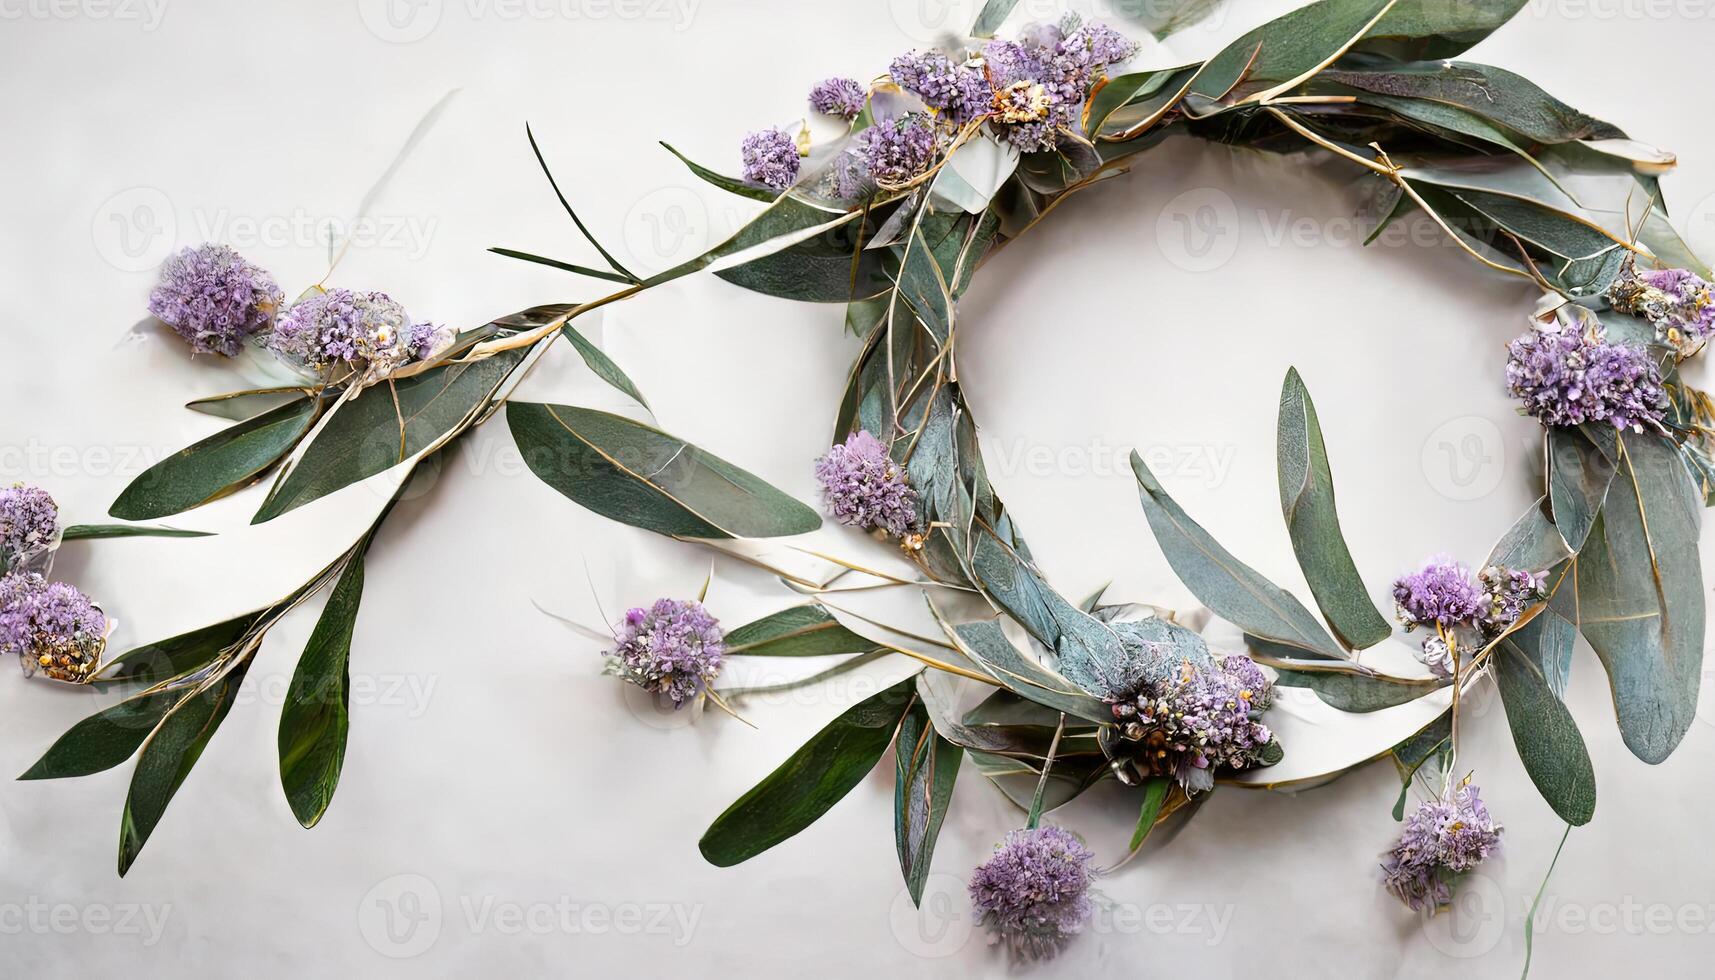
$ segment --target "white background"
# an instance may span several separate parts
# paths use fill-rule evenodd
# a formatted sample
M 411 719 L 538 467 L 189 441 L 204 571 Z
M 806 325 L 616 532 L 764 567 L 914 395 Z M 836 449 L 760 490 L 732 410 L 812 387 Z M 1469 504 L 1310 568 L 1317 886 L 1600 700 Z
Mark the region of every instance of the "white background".
M 313 833 L 298 828 L 278 788 L 275 737 L 281 693 L 314 618 L 310 609 L 274 631 L 245 691 L 126 880 L 112 858 L 130 766 L 91 778 L 0 788 L 0 971 L 17 976 L 453 974 L 971 976 L 1005 969 L 964 915 L 963 877 L 1021 816 L 969 766 L 942 834 L 923 914 L 904 899 L 891 836 L 892 776 L 884 766 L 808 832 L 733 870 L 705 865 L 695 845 L 707 822 L 818 727 L 902 668 L 750 707 L 756 731 L 712 714 L 691 728 L 632 708 L 588 641 L 536 608 L 600 625 L 589 582 L 609 613 L 701 584 L 709 553 L 605 522 L 524 473 L 500 418 L 473 436 L 390 519 L 373 552 L 354 651 L 352 738 L 338 797 Z M 807 85 L 831 73 L 867 77 L 933 34 L 931 0 L 879 4 L 421 0 L 390 22 L 378 3 L 0 0 L 1 292 L 0 478 L 48 486 L 72 521 L 92 521 L 146 463 L 219 428 L 181 403 L 248 382 L 152 334 L 122 344 L 166 251 L 211 237 L 235 244 L 295 294 L 327 271 L 322 226 L 349 219 L 423 113 L 451 89 L 459 92 L 389 185 L 330 283 L 389 291 L 416 314 L 468 327 L 534 303 L 590 298 L 599 285 L 483 253 L 499 244 L 595 263 L 553 200 L 523 140 L 528 119 L 581 214 L 628 264 L 654 272 L 716 241 L 754 208 L 698 183 L 655 140 L 730 172 L 744 131 L 797 118 Z M 1148 534 L 1123 459 L 1136 446 L 1191 513 L 1246 560 L 1304 595 L 1278 515 L 1272 439 L 1279 380 L 1296 363 L 1319 403 L 1354 555 L 1379 599 L 1394 573 L 1439 550 L 1475 562 L 1535 494 L 1537 427 L 1515 416 L 1500 384 L 1501 344 L 1522 329 L 1532 293 L 1423 238 L 1359 248 L 1351 168 L 1173 141 L 1147 154 L 1131 175 L 1084 194 L 986 267 L 961 311 L 960 375 L 983 430 L 989 468 L 1052 582 L 1076 597 L 1113 578 L 1113 597 L 1189 606 Z M 1173 844 L 1101 882 L 1108 910 L 1048 974 L 1515 977 L 1523 958 L 1525 912 L 1562 829 L 1527 781 L 1493 699 L 1468 719 L 1461 756 L 1507 829 L 1504 854 L 1469 884 L 1461 912 L 1424 925 L 1383 892 L 1377 869 L 1399 783 L 1386 762 L 1299 796 L 1221 789 Z M 1572 835 L 1544 897 L 1536 975 L 1702 974 L 1715 949 L 1715 859 L 1706 840 L 1715 709 L 1707 709 L 1667 764 L 1647 768 L 1619 743 L 1600 666 L 1581 646 L 1569 694 L 1599 776 L 1597 819 Z M 649 396 L 662 425 L 807 500 L 854 346 L 835 307 L 787 303 L 699 277 L 613 307 L 595 334 Z M 1705 103 L 1715 9 L 1697 1 L 1562 0 L 1535 3 L 1471 56 L 1512 69 L 1685 162 L 1665 183 L 1676 222 L 1706 255 L 1715 250 L 1715 148 Z M 280 534 L 245 536 L 254 493 L 178 518 L 180 525 L 231 531 L 218 542 L 124 541 L 66 546 L 57 572 L 94 593 L 120 622 L 120 647 L 212 619 L 312 558 L 333 555 L 380 498 L 355 487 Z M 103 696 L 27 680 L 0 670 L 0 773 L 20 772 Z M 1056 814 L 1110 863 L 1122 854 L 1137 800 L 1109 785 Z M 732 626 L 791 599 L 761 576 L 722 564 L 709 603 Z M 1177 55 L 1197 58 L 1288 5 L 1241 0 L 1213 23 L 1173 40 Z M 533 379 L 531 396 L 615 406 L 562 347 Z M 1180 231 L 1207 204 L 1218 219 L 1206 239 Z M 1174 56 L 1147 48 L 1137 65 L 1158 68 Z

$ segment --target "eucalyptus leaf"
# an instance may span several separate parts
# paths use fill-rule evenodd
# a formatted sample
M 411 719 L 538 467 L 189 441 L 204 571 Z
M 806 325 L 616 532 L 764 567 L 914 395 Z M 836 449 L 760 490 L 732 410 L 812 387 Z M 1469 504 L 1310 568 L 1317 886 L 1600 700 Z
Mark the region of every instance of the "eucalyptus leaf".
M 736 865 L 769 849 L 807 828 L 853 789 L 873 769 L 885 753 L 909 708 L 915 703 L 914 678 L 907 678 L 848 709 L 815 735 L 781 765 L 715 819 L 698 844 L 705 859 L 720 868 Z
M 842 303 L 878 295 L 891 287 L 891 253 L 861 248 L 865 223 L 860 219 L 840 224 L 772 253 L 714 273 L 720 279 L 765 295 L 801 301 Z
M 178 537 L 182 538 L 212 536 L 212 532 L 189 530 L 158 526 L 125 524 L 121 525 L 104 524 L 100 525 L 81 524 L 65 527 L 62 533 L 62 541 L 106 539 L 147 536 L 152 537 Z
M 1477 3 L 1458 0 L 1399 0 L 1351 49 L 1351 54 L 1384 58 L 1402 62 L 1438 60 L 1456 57 L 1485 38 L 1524 8 L 1528 0 L 1483 0 Z
M 186 696 L 183 690 L 166 690 L 138 694 L 85 718 L 64 733 L 32 767 L 18 778 L 22 780 L 52 779 L 87 775 L 111 769 L 129 759 L 167 713 Z
M 280 778 L 288 802 L 301 825 L 308 829 L 320 821 L 331 801 L 342 771 L 348 736 L 350 687 L 349 664 L 352 640 L 363 592 L 365 540 L 346 563 L 307 642 L 288 687 L 278 730 Z
M 785 609 L 734 629 L 725 635 L 725 655 L 788 657 L 820 656 L 868 652 L 876 647 L 875 643 L 845 627 L 819 605 L 807 604 Z
M 165 517 L 197 507 L 248 486 L 292 450 L 314 423 L 317 412 L 317 400 L 302 396 L 289 403 L 236 424 L 160 461 L 133 480 L 121 493 L 109 510 L 111 517 L 134 521 Z
M 998 30 L 1016 5 L 1019 0 L 985 0 L 970 31 L 971 35 L 978 38 L 993 38 Z
M 1278 423 L 1278 466 L 1281 506 L 1296 555 L 1312 593 L 1334 632 L 1348 648 L 1363 649 L 1385 640 L 1393 630 L 1371 602 L 1340 529 L 1329 462 L 1315 406 L 1295 367 L 1286 376 L 1281 395 Z
M 1028 699 L 1092 722 L 1107 723 L 1112 721 L 1112 710 L 1102 701 L 1040 664 L 1024 656 L 1006 637 L 996 622 L 977 622 L 954 627 L 960 650 L 1009 689 Z
M 770 537 L 809 532 L 821 525 L 817 513 L 742 469 L 657 429 L 608 413 L 571 406 L 511 401 L 507 408 L 508 425 L 528 467 L 543 481 L 573 501 L 613 520 L 659 533 L 697 538 Z
M 1277 587 L 1248 566 L 1241 563 L 1192 520 L 1163 489 L 1135 450 L 1130 458 L 1140 489 L 1140 501 L 1157 541 L 1174 572 L 1204 605 L 1251 634 L 1325 658 L 1348 659 L 1348 654 L 1322 628 L 1311 613 L 1290 593 Z
M 778 192 L 766 187 L 747 183 L 738 179 L 726 176 L 702 166 L 693 161 L 669 144 L 661 141 L 660 145 L 671 153 L 687 166 L 695 175 L 716 187 L 742 197 L 765 202 L 773 202 L 780 196 Z
M 1367 92 L 1455 106 L 1521 135 L 1528 141 L 1552 144 L 1579 140 L 1624 138 L 1625 134 L 1613 126 L 1570 107 L 1525 78 L 1499 68 L 1467 62 L 1435 61 L 1371 71 L 1328 70 L 1318 77 Z
M 1519 647 L 1538 641 L 1537 623 L 1535 619 L 1501 641 L 1495 652 L 1495 672 L 1503 705 L 1521 761 L 1543 797 L 1563 820 L 1578 827 L 1589 822 L 1595 809 L 1596 791 L 1593 769 L 1582 738 L 1571 715 L 1534 663 Z
M 650 407 L 638 388 L 619 366 L 601 350 L 581 335 L 570 322 L 562 328 L 562 333 L 578 352 L 585 363 L 599 378 L 646 409 Z
M 1370 30 L 1396 0 L 1319 0 L 1266 23 L 1226 46 L 1203 66 L 1187 97 L 1204 102 L 1237 101 L 1295 83 L 1333 61 Z
M 913 904 L 920 903 L 925 882 L 930 870 L 933 851 L 950 802 L 964 750 L 938 735 L 923 704 L 919 700 L 906 712 L 895 740 L 896 773 L 895 796 L 895 837 L 901 868 Z
M 1568 548 L 1575 553 L 1581 549 L 1600 512 L 1615 473 L 1613 460 L 1578 428 L 1552 427 L 1546 430 L 1547 462 L 1547 487 L 1555 526 Z
M 188 673 L 210 663 L 223 652 L 232 648 L 267 614 L 266 611 L 247 614 L 125 651 L 103 666 L 100 680 L 129 681 L 152 684 Z
M 1153 777 L 1145 781 L 1143 789 L 1143 798 L 1138 820 L 1129 844 L 1129 850 L 1134 852 L 1141 848 L 1157 821 L 1167 796 L 1174 782 L 1168 777 Z
M 1443 683 L 1428 679 L 1412 679 L 1360 674 L 1335 670 L 1322 671 L 1304 668 L 1288 668 L 1277 666 L 1277 685 L 1311 689 L 1324 702 L 1341 711 L 1365 713 L 1392 707 L 1415 700 L 1441 687 Z

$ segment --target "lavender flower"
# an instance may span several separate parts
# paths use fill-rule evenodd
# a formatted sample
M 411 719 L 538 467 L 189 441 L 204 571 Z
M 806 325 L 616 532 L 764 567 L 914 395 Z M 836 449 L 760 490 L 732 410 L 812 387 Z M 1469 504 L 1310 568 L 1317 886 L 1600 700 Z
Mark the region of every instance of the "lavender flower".
M 1666 409 L 1666 397 L 1654 359 L 1643 348 L 1607 343 L 1599 331 L 1589 334 L 1578 329 L 1535 329 L 1510 343 L 1506 374 L 1509 391 L 1523 403 L 1523 410 L 1548 426 L 1574 426 L 1589 422 L 1605 422 L 1617 428 L 1642 431 L 1646 423 L 1657 426 Z
M 225 245 L 207 243 L 177 252 L 164 263 L 159 281 L 148 298 L 149 313 L 169 326 L 190 344 L 194 353 L 216 353 L 230 357 L 238 354 L 246 337 L 267 331 L 282 300 L 282 293 L 270 275 Z
M 66 583 L 48 583 L 36 572 L 19 572 L 0 579 L 0 653 L 15 653 L 27 675 L 39 668 L 52 679 L 71 682 L 84 681 L 94 672 L 106 643 L 107 623 L 105 615 L 79 590 Z
M 1484 608 L 1484 595 L 1466 567 L 1447 558 L 1438 557 L 1430 560 L 1419 571 L 1396 579 L 1393 590 L 1398 616 L 1408 631 L 1419 626 L 1438 626 L 1445 629 L 1467 624 L 1476 618 Z
M 1051 958 L 1081 930 L 1092 914 L 1091 888 L 1094 854 L 1067 830 L 1053 826 L 1011 831 L 989 859 L 973 871 L 969 887 L 972 904 L 995 940 L 1005 942 L 1012 954 L 1029 960 Z
M 46 491 L 36 487 L 20 484 L 0 489 L 0 573 L 13 569 L 52 550 L 60 534 L 59 513 L 55 501 Z
M 824 80 L 812 88 L 809 94 L 809 102 L 816 112 L 849 120 L 855 118 L 862 110 L 867 97 L 866 89 L 858 82 L 849 78 L 833 77 Z
M 905 474 L 889 455 L 887 447 L 868 431 L 860 430 L 850 435 L 843 444 L 837 444 L 816 461 L 815 474 L 821 486 L 825 504 L 830 514 L 841 523 L 865 529 L 883 529 L 890 537 L 903 538 L 918 528 L 916 491 L 907 483 Z
M 1384 857 L 1383 868 L 1388 889 L 1414 911 L 1448 906 L 1459 877 L 1478 866 L 1498 848 L 1502 829 L 1492 819 L 1475 786 L 1466 781 L 1454 789 L 1448 796 L 1423 802 L 1408 819 L 1399 840 Z
M 675 710 L 705 693 L 723 666 L 724 634 L 718 623 L 699 602 L 661 598 L 648 609 L 631 608 L 615 634 L 617 648 L 607 654 L 609 672 L 673 702 Z
M 1478 581 L 1484 593 L 1484 603 L 1478 619 L 1478 625 L 1485 637 L 1493 638 L 1505 632 L 1523 613 L 1529 606 L 1547 597 L 1546 572 L 1537 573 L 1495 565 L 1484 568 L 1478 575 Z
M 381 292 L 358 292 L 336 287 L 298 301 L 283 313 L 269 341 L 270 349 L 307 368 L 321 370 L 341 365 L 361 371 L 370 378 L 380 378 L 413 359 L 423 340 L 417 329 L 424 326 L 432 333 L 439 329 L 426 324 L 412 325 L 401 305 Z
M 741 143 L 744 180 L 763 185 L 777 191 L 782 191 L 790 187 L 797 178 L 801 163 L 798 145 L 791 135 L 780 129 L 766 129 L 749 134 Z
M 906 113 L 894 119 L 881 121 L 859 133 L 857 137 L 858 149 L 870 177 L 882 185 L 903 184 L 924 171 L 932 160 L 936 149 L 935 129 L 929 117 L 921 113 Z
M 1686 269 L 1636 270 L 1629 256 L 1619 275 L 1609 287 L 1607 297 L 1614 310 L 1639 316 L 1651 322 L 1659 340 L 1673 345 L 1683 357 L 1695 353 L 1715 332 L 1715 296 L 1710 283 Z
M 1022 31 L 1018 41 L 992 41 L 983 49 L 989 80 L 996 93 L 993 105 L 1001 115 L 1002 135 L 1025 153 L 1055 148 L 1060 129 L 1077 129 L 1092 86 L 1108 66 L 1128 59 L 1137 51 L 1136 45 L 1104 25 L 1084 25 L 1073 15 L 1058 25 L 1035 25 Z
M 407 334 L 406 349 L 414 360 L 428 360 L 438 355 L 451 346 L 456 339 L 457 333 L 451 328 L 427 322 L 412 324 Z
M 1259 720 L 1272 703 L 1274 687 L 1262 670 L 1246 656 L 1214 657 L 1197 634 L 1153 621 L 1111 623 L 1122 643 L 1127 660 L 1112 673 L 1108 698 L 1121 737 L 1135 746 L 1129 760 L 1146 775 L 1172 775 L 1189 793 L 1212 790 L 1216 768 L 1243 769 L 1267 763 L 1274 734 Z

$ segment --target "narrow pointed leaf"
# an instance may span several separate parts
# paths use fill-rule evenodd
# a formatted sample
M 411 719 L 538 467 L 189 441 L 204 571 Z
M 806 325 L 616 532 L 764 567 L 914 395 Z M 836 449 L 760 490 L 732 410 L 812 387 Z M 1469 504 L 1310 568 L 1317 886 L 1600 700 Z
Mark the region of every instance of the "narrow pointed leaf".
M 669 144 L 661 141 L 661 145 L 687 166 L 695 175 L 716 187 L 742 197 L 765 202 L 774 202 L 780 193 L 766 187 L 747 183 L 741 180 L 720 174 L 696 163 Z
M 913 902 L 920 903 L 923 887 L 930 870 L 933 851 L 948 808 L 964 750 L 941 737 L 931 723 L 926 709 L 919 701 L 906 713 L 896 740 L 895 833 L 901 869 Z
M 795 657 L 862 653 L 876 648 L 876 644 L 844 627 L 822 607 L 811 604 L 792 607 L 739 627 L 726 634 L 724 651 L 728 655 Z
M 1155 777 L 1146 781 L 1138 821 L 1129 844 L 1129 851 L 1136 851 L 1142 846 L 1155 825 L 1172 784 L 1172 780 L 1166 777 Z
M 1596 789 L 1592 765 L 1582 738 L 1571 715 L 1525 649 L 1543 641 L 1541 615 L 1502 640 L 1495 652 L 1495 671 L 1500 695 L 1521 761 L 1543 797 L 1563 820 L 1578 827 L 1589 822 L 1594 813 Z
M 589 368 L 600 378 L 612 387 L 631 398 L 646 409 L 650 407 L 642 394 L 631 379 L 600 349 L 581 335 L 569 322 L 562 330 L 564 337 L 573 345 Z
M 312 426 L 316 413 L 316 400 L 305 397 L 236 424 L 157 463 L 132 481 L 109 509 L 110 516 L 131 521 L 157 519 L 192 509 L 248 486 L 286 455 Z
M 66 527 L 63 532 L 62 541 L 106 539 L 146 536 L 159 537 L 195 537 L 212 536 L 212 532 L 207 532 L 146 525 L 81 524 Z
M 295 815 L 303 827 L 314 827 L 331 802 L 341 774 L 348 736 L 350 687 L 349 666 L 351 643 L 361 602 L 364 579 L 364 554 L 362 548 L 349 560 L 334 587 L 301 656 L 290 683 L 280 719 L 278 745 L 282 788 Z
M 32 767 L 18 778 L 24 780 L 52 779 L 87 775 L 113 768 L 131 757 L 165 715 L 185 696 L 183 690 L 140 694 L 111 706 L 79 722 L 64 733 Z

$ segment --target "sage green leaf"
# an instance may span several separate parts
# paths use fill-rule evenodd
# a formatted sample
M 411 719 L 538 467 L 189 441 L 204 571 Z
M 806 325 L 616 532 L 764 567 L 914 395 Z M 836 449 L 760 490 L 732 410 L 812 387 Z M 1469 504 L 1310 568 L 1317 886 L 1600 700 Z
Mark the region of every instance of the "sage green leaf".
M 212 532 L 178 529 L 161 526 L 139 525 L 97 525 L 82 524 L 65 527 L 62 533 L 62 540 L 67 541 L 120 538 L 144 536 L 161 537 L 193 537 L 212 536 Z
M 1057 755 L 1055 764 L 1049 770 L 1042 800 L 1042 812 L 1050 812 L 1074 800 L 1085 791 L 1112 773 L 1108 760 L 1098 751 L 1075 756 Z M 980 771 L 1022 811 L 1028 811 L 1033 805 L 1038 787 L 1042 785 L 1041 763 L 1035 760 L 969 750 L 967 755 Z
M 210 663 L 223 652 L 237 645 L 268 611 L 247 614 L 197 629 L 154 643 L 132 648 L 112 659 L 103 667 L 100 677 L 102 681 L 131 681 L 152 684 L 185 674 Z
M 1337 58 L 1369 30 L 1396 0 L 1319 0 L 1260 26 L 1228 45 L 1206 63 L 1191 86 L 1189 96 L 1207 102 L 1234 102 L 1298 81 Z
M 920 903 L 923 887 L 930 870 L 933 851 L 948 808 L 964 750 L 939 735 L 919 700 L 905 714 L 895 741 L 896 777 L 894 810 L 896 843 L 902 872 L 913 903 Z
M 1314 617 L 1292 594 L 1277 587 L 1237 559 L 1191 519 L 1163 489 L 1135 450 L 1130 459 L 1140 487 L 1140 501 L 1159 546 L 1177 576 L 1203 604 L 1219 615 L 1262 639 L 1300 649 L 1322 658 L 1347 659 L 1349 654 L 1329 637 Z
M 1143 799 L 1137 824 L 1129 844 L 1129 850 L 1135 852 L 1142 846 L 1155 825 L 1172 784 L 1172 780 L 1166 777 L 1152 777 L 1145 782 L 1143 789 Z
M 698 843 L 704 858 L 718 867 L 729 867 L 754 857 L 807 828 L 855 787 L 874 768 L 888 748 L 908 709 L 915 703 L 914 678 L 907 678 L 848 709 L 815 735 L 781 765 L 716 818 Z
M 185 406 L 191 410 L 236 422 L 243 421 L 272 410 L 310 394 L 309 390 L 301 387 L 289 386 L 252 389 L 226 393 L 190 401 Z
M 643 285 L 656 286 L 708 268 L 723 260 L 730 260 L 742 253 L 752 261 L 790 246 L 812 235 L 826 233 L 842 225 L 864 219 L 861 211 L 829 211 L 789 195 L 778 198 L 727 239 L 706 252 L 649 278 Z
M 622 275 L 504 247 L 490 247 L 488 251 L 503 256 L 546 266 L 581 275 L 606 281 L 630 284 L 634 281 Z
M 962 721 L 965 726 L 1020 726 L 1051 727 L 1057 723 L 1060 712 L 1047 706 L 1019 695 L 1006 688 L 994 692 L 965 714 Z
M 1179 78 L 1180 84 L 1172 88 L 1175 94 L 1184 82 L 1179 76 L 1187 69 L 1181 67 L 1131 73 L 1110 78 L 1092 96 L 1086 113 L 1087 133 L 1093 135 L 1101 132 L 1104 125 L 1116 111 L 1137 101 L 1146 100 L 1170 87 L 1170 83 Z
M 863 220 L 844 223 L 767 255 L 714 273 L 721 280 L 770 296 L 808 302 L 845 302 L 875 296 L 890 288 L 890 250 L 863 248 Z
M 1602 507 L 1615 473 L 1614 461 L 1578 428 L 1550 427 L 1546 432 L 1547 458 L 1547 487 L 1555 526 L 1569 549 L 1574 552 L 1581 549 Z
M 1610 235 L 1584 220 L 1566 212 L 1546 205 L 1509 196 L 1457 188 L 1453 193 L 1458 200 L 1520 238 L 1566 259 L 1585 260 L 1619 250 L 1621 246 Z
M 1023 697 L 1086 720 L 1098 723 L 1111 723 L 1112 710 L 1102 701 L 1074 685 L 1071 681 L 1023 655 L 1007 638 L 998 623 L 987 621 L 955 626 L 954 631 L 960 651 L 1008 688 Z
M 578 352 L 588 367 L 600 378 L 612 387 L 631 398 L 646 409 L 650 407 L 641 392 L 627 375 L 601 350 L 581 335 L 570 322 L 562 328 L 562 333 Z
M 275 486 L 252 521 L 260 524 L 389 469 L 469 424 L 487 405 L 528 352 L 513 348 L 476 361 L 448 363 L 413 376 L 372 386 L 338 407 Z
M 1115 12 L 1140 25 L 1157 39 L 1164 39 L 1181 30 L 1207 18 L 1224 0 L 1114 0 Z
M 914 227 L 905 250 L 899 275 L 899 291 L 934 338 L 945 344 L 950 336 L 954 317 L 954 305 L 949 284 L 949 277 L 934 253 L 921 225 Z
M 1495 545 L 1483 566 L 1498 565 L 1511 568 L 1541 570 L 1557 565 L 1572 555 L 1559 531 L 1545 513 L 1545 500 L 1539 498 L 1514 524 Z
M 868 652 L 876 647 L 875 643 L 841 625 L 835 618 L 819 605 L 807 604 L 785 609 L 734 629 L 725 635 L 725 654 L 732 655 L 786 657 L 820 656 Z
M 1137 138 L 1144 129 L 1160 120 L 1187 92 L 1202 65 L 1193 64 L 1182 67 L 1115 78 L 1094 95 L 1088 117 L 1088 134 L 1100 138 L 1097 148 L 1105 164 L 1147 148 L 1151 141 Z M 1123 85 L 1110 95 L 1107 88 L 1114 85 Z
M 129 759 L 161 720 L 185 695 L 182 690 L 139 694 L 83 719 L 63 734 L 31 768 L 18 778 L 22 780 L 52 779 L 87 775 L 110 769 Z
M 1311 689 L 1324 702 L 1341 711 L 1366 713 L 1414 701 L 1444 685 L 1440 682 L 1428 679 L 1410 679 L 1361 674 L 1337 670 L 1317 670 L 1301 665 L 1292 669 L 1276 665 L 1279 686 Z
M 1418 771 L 1432 759 L 1438 759 L 1438 768 L 1445 770 L 1451 761 L 1451 711 L 1445 711 L 1422 729 L 1393 747 L 1390 751 L 1402 781 L 1401 791 L 1392 812 L 1393 819 L 1401 822 L 1405 819 L 1404 811 L 1413 781 Z
M 122 878 L 133 864 L 173 798 L 231 708 L 250 661 L 244 660 L 206 689 L 185 698 L 169 712 L 145 742 L 135 767 L 121 820 L 117 871 Z
M 1369 55 L 1405 62 L 1441 60 L 1458 56 L 1507 22 L 1525 6 L 1526 0 L 1486 0 L 1482 2 L 1450 2 L 1446 0 L 1399 0 L 1351 49 L 1351 53 Z
M 284 457 L 311 428 L 317 413 L 317 401 L 306 396 L 236 424 L 160 461 L 133 480 L 122 492 L 108 513 L 122 520 L 150 520 L 183 512 L 244 488 Z
M 507 421 L 526 463 L 540 479 L 573 501 L 612 520 L 664 534 L 700 538 L 768 537 L 805 533 L 821 526 L 816 512 L 742 469 L 657 429 L 608 413 L 565 405 L 508 402 Z
M 1373 71 L 1327 70 L 1319 78 L 1376 94 L 1443 103 L 1456 106 L 1523 136 L 1528 141 L 1551 144 L 1590 139 L 1623 139 L 1626 135 L 1614 126 L 1578 111 L 1548 94 L 1529 80 L 1500 68 L 1467 62 L 1437 61 Z
M 327 810 L 340 778 L 348 737 L 350 685 L 349 668 L 351 645 L 363 591 L 365 542 L 346 564 L 329 597 L 295 669 L 282 711 L 277 738 L 281 781 L 288 802 L 302 827 L 313 828 Z
M 1551 689 L 1548 681 L 1519 647 L 1534 642 L 1535 619 L 1501 641 L 1495 652 L 1495 671 L 1500 695 L 1521 761 L 1542 796 L 1562 819 L 1578 827 L 1590 821 L 1597 801 L 1593 769 L 1582 738 L 1568 709 Z
M 993 38 L 1019 0 L 986 0 L 970 30 L 971 36 L 979 38 Z
M 738 179 L 720 174 L 696 163 L 668 143 L 659 143 L 688 167 L 695 175 L 716 187 L 742 197 L 765 202 L 773 202 L 780 196 L 779 192 L 766 187 L 747 183 Z
M 1690 478 L 1671 443 L 1658 435 L 1620 434 L 1617 474 L 1578 561 L 1576 583 L 1579 626 L 1609 675 L 1618 722 L 1624 742 L 1643 762 L 1660 763 L 1675 749 L 1694 717 L 1700 683 L 1705 607 L 1697 545 L 1700 502 Z
M 1278 471 L 1281 505 L 1294 550 L 1311 591 L 1334 633 L 1348 648 L 1363 649 L 1385 640 L 1393 630 L 1371 602 L 1345 541 L 1337 513 L 1331 471 L 1316 409 L 1296 369 L 1290 368 L 1283 385 L 1278 420 Z

